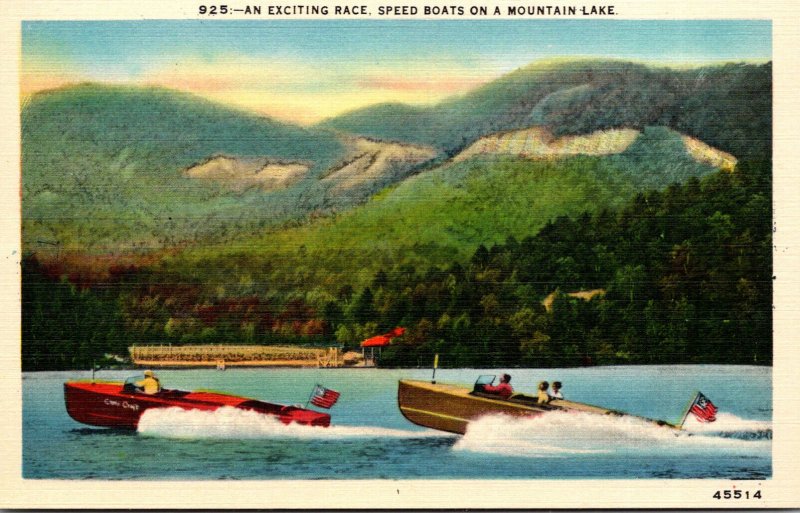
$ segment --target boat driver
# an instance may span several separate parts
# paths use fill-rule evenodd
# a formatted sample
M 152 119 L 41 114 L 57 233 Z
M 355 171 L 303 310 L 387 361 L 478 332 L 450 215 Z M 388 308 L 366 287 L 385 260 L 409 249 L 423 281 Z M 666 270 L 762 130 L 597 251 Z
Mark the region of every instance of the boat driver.
M 135 386 L 139 388 L 143 393 L 150 395 L 158 393 L 161 389 L 160 383 L 158 379 L 154 374 L 152 370 L 144 370 L 144 379 L 135 383 Z
M 508 374 L 503 374 L 501 377 L 500 382 L 497 386 L 489 385 L 484 385 L 483 389 L 482 391 L 487 393 L 496 394 L 500 396 L 505 399 L 509 398 L 513 393 L 513 388 L 510 384 L 511 376 Z

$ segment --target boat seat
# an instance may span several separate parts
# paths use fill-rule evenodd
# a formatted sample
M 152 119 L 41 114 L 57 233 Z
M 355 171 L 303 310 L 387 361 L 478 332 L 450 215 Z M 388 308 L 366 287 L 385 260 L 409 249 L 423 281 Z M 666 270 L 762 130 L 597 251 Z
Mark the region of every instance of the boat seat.
M 542 404 L 538 403 L 538 399 L 533 396 L 519 393 L 511 396 L 508 400 L 515 403 L 522 404 L 527 406 L 536 407 L 547 410 L 555 410 L 562 409 L 558 406 L 553 404 Z
M 536 405 L 537 401 L 536 397 L 530 396 L 520 393 L 514 393 L 509 399 L 510 401 L 518 403 Z
M 162 397 L 173 398 L 180 398 L 186 396 L 191 392 L 187 391 L 174 389 L 162 389 L 157 394 Z
M 557 410 L 561 409 L 559 406 L 551 404 L 539 404 L 536 397 L 520 393 L 513 393 L 509 398 L 504 398 L 496 394 L 477 391 L 472 391 L 469 395 L 496 400 L 501 400 L 532 407 L 537 407 L 546 410 Z

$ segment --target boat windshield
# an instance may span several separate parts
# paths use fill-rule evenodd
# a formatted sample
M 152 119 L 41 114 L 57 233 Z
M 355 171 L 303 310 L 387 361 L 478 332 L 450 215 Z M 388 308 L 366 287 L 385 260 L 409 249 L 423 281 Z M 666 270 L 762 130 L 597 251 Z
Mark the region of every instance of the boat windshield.
M 494 375 L 480 375 L 477 379 L 475 383 L 473 388 L 473 392 L 483 392 L 486 385 L 490 385 L 493 383 L 496 376 Z
M 496 376 L 494 375 L 480 375 L 477 379 L 475 383 L 476 386 L 481 385 L 491 385 L 494 381 Z
M 137 382 L 144 380 L 144 375 L 139 374 L 141 375 L 137 375 L 131 376 L 125 379 L 124 384 L 127 385 L 133 385 Z
M 136 384 L 145 379 L 145 376 L 141 374 L 126 378 L 123 385 L 123 392 L 129 393 L 133 393 L 141 390 L 141 387 Z

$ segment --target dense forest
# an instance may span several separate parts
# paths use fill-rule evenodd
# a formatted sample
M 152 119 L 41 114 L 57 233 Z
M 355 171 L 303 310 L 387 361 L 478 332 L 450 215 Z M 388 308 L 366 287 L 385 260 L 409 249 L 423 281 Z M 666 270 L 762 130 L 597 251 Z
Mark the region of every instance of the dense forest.
M 390 297 L 386 326 L 408 318 L 414 328 L 412 336 L 383 352 L 384 364 L 411 365 L 427 362 L 436 351 L 452 366 L 564 366 L 601 364 L 708 363 L 771 364 L 771 205 L 769 199 L 769 167 L 761 163 L 747 163 L 734 175 L 721 174 L 637 196 L 632 203 L 617 213 L 607 211 L 574 219 L 562 217 L 547 225 L 537 236 L 477 250 L 468 266 L 431 271 L 411 284 L 388 281 L 388 293 L 378 279 L 368 294 L 380 298 Z M 567 296 L 566 291 L 601 289 L 605 292 L 590 300 Z M 545 311 L 538 299 L 552 290 L 557 290 L 550 312 Z
M 445 366 L 563 366 L 612 364 L 703 363 L 771 364 L 771 163 L 767 160 L 743 160 L 734 173 L 721 172 L 638 195 L 621 209 L 553 219 L 534 236 L 477 249 L 468 262 L 418 269 L 405 265 L 379 270 L 369 284 L 357 289 L 344 282 L 331 300 L 285 296 L 281 299 L 249 297 L 209 297 L 198 283 L 172 282 L 145 269 L 123 267 L 112 270 L 111 286 L 76 285 L 67 280 L 54 283 L 58 269 L 41 266 L 33 255 L 23 263 L 23 365 L 26 370 L 85 367 L 109 352 L 121 354 L 129 342 L 189 343 L 206 342 L 335 344 L 354 349 L 362 339 L 399 325 L 407 328 L 406 335 L 382 352 L 381 366 L 426 366 L 436 352 Z M 572 291 L 602 290 L 590 300 L 569 295 Z M 556 291 L 551 305 L 546 309 L 542 299 Z

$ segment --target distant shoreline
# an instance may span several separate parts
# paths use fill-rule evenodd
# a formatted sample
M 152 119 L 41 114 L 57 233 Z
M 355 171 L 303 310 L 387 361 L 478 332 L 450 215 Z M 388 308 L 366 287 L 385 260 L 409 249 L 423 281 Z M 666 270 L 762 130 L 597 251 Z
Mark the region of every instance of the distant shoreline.
M 525 366 L 513 367 L 509 366 L 497 367 L 439 367 L 438 370 L 471 369 L 481 370 L 490 369 L 529 369 L 533 368 L 542 369 L 593 369 L 623 367 L 654 367 L 677 366 L 698 367 L 719 366 L 742 367 L 756 367 L 773 368 L 772 364 L 745 364 L 717 362 L 719 363 L 669 363 L 647 364 L 634 364 L 630 363 L 614 365 L 573 366 L 563 367 L 535 367 Z M 416 366 L 412 367 L 388 366 L 384 367 L 374 366 L 351 366 L 329 367 L 297 366 L 274 364 L 262 364 L 254 362 L 250 364 L 240 364 L 226 365 L 226 369 L 231 368 L 270 369 L 299 369 L 340 370 L 375 369 L 379 370 L 430 369 L 430 366 Z M 148 368 L 163 370 L 215 370 L 215 365 L 211 363 L 207 365 L 140 365 L 132 364 L 128 366 L 103 367 L 95 372 L 112 371 L 138 371 Z M 81 368 L 71 369 L 34 369 L 22 370 L 21 373 L 57 372 L 72 372 L 91 371 L 91 369 Z

